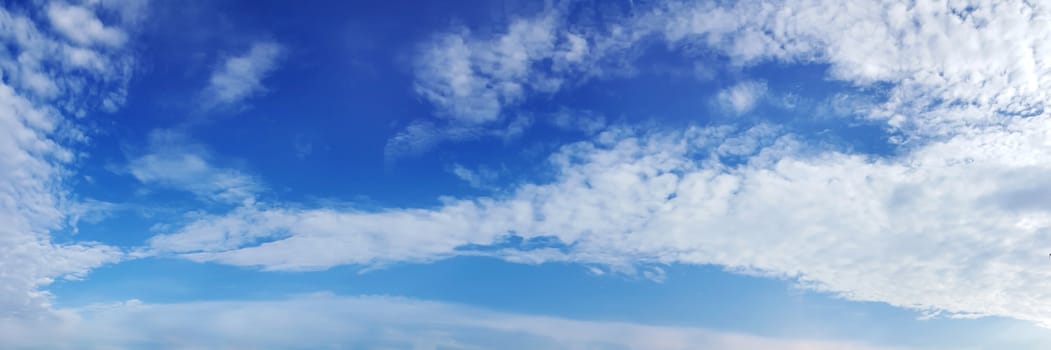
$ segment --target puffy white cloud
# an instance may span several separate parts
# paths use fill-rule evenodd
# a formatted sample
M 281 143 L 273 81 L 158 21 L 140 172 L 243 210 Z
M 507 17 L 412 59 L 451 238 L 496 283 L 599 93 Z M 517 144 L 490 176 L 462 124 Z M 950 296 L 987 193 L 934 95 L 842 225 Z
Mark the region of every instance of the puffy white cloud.
M 139 155 L 128 163 L 128 172 L 141 182 L 190 192 L 202 199 L 219 202 L 238 203 L 254 201 L 254 197 L 263 187 L 258 181 L 238 170 L 215 167 L 212 163 L 212 158 L 208 150 L 177 131 L 167 130 L 155 130 L 150 134 L 147 154 Z
M 1047 25 L 1048 9 L 1044 4 L 992 1 L 953 2 L 937 1 L 908 5 L 899 2 L 831 1 L 789 0 L 739 3 L 728 6 L 705 4 L 674 5 L 640 21 L 643 28 L 653 28 L 652 23 L 665 23 L 661 31 L 667 41 L 676 45 L 701 45 L 722 53 L 741 66 L 770 60 L 799 63 L 828 63 L 830 78 L 847 81 L 864 86 L 879 83 L 890 83 L 889 99 L 866 114 L 914 137 L 945 136 L 974 125 L 993 125 L 1003 123 L 1004 116 L 1041 114 L 1045 107 L 1050 74 L 1046 43 L 1051 31 Z
M 84 7 L 65 4 L 61 2 L 53 2 L 48 5 L 47 14 L 52 26 L 60 33 L 70 40 L 81 45 L 103 45 L 117 47 L 124 45 L 127 39 L 126 34 L 118 28 L 108 27 L 99 20 L 92 11 Z
M 757 81 L 748 81 L 736 84 L 719 92 L 716 96 L 716 101 L 723 106 L 737 114 L 742 114 L 750 111 L 760 102 L 767 92 L 767 87 L 765 82 Z
M 471 61 L 471 52 L 460 36 L 446 36 L 438 41 L 433 48 L 427 50 L 418 64 L 423 67 L 417 68 L 418 80 L 416 90 L 437 105 L 447 109 L 446 113 L 465 120 L 479 122 L 497 119 L 501 108 L 500 102 L 501 94 L 510 92 L 515 98 L 520 92 L 520 86 L 517 91 L 512 88 L 502 91 L 477 76 Z
M 231 105 L 239 103 L 245 99 L 266 92 L 263 81 L 272 71 L 276 69 L 284 50 L 283 46 L 271 41 L 254 42 L 249 50 L 242 55 L 228 58 L 212 75 L 205 91 L 207 102 L 213 105 Z
M 109 45 L 93 45 L 89 43 L 69 42 L 53 37 L 43 30 L 30 18 L 22 14 L 3 11 L 0 15 L 0 38 L 8 47 L 0 52 L 0 69 L 7 84 L 35 102 L 48 102 L 50 106 L 72 115 L 84 115 L 86 111 L 96 109 L 113 110 L 124 103 L 126 84 L 131 75 L 133 61 L 127 56 L 122 48 Z M 102 23 L 85 8 L 75 7 L 76 17 L 91 23 Z M 112 36 L 124 37 L 124 32 L 115 27 L 103 27 L 106 33 L 118 33 Z M 49 9 L 68 9 L 63 5 L 54 3 Z M 88 35 L 89 27 L 80 35 Z
M 466 140 L 474 137 L 455 137 L 466 133 L 492 135 L 521 133 L 528 125 L 522 117 L 509 118 L 506 108 L 515 106 L 531 95 L 557 92 L 569 77 L 580 75 L 580 67 L 584 67 L 590 48 L 587 37 L 567 29 L 559 11 L 547 11 L 535 17 L 510 21 L 505 31 L 481 34 L 462 28 L 456 32 L 439 35 L 420 47 L 414 61 L 415 91 L 435 106 L 436 114 L 444 119 L 442 123 L 418 122 L 409 125 L 389 141 L 388 148 L 403 148 L 409 136 L 420 134 L 420 126 L 426 123 L 432 131 L 427 135 L 452 135 L 452 137 L 428 137 L 426 142 L 411 142 L 418 147 L 413 153 L 420 153 L 441 142 Z M 418 137 L 411 140 L 422 140 Z
M 79 347 L 102 348 L 361 348 L 467 349 L 494 348 L 527 349 L 548 348 L 575 349 L 723 349 L 874 350 L 891 348 L 844 341 L 772 338 L 690 327 L 653 326 L 629 323 L 573 320 L 569 319 L 504 313 L 452 304 L 379 296 L 341 297 L 318 294 L 271 301 L 225 301 L 170 304 L 146 304 L 136 301 L 65 310 L 64 319 L 36 328 L 21 324 L 8 327 L 0 324 L 0 344 L 6 347 L 43 346 L 56 349 Z
M 554 31 L 557 18 L 550 14 L 531 19 L 516 20 L 509 24 L 506 32 L 498 35 L 477 37 L 468 32 L 440 36 L 427 46 L 423 47 L 416 63 L 416 91 L 436 105 L 443 116 L 462 123 L 474 124 L 497 121 L 500 117 L 503 105 L 518 102 L 525 94 L 557 90 L 562 81 L 555 76 L 546 74 L 544 69 L 536 66 L 538 61 L 548 59 L 580 60 L 586 45 L 582 38 L 575 36 L 560 39 Z M 560 40 L 565 40 L 569 45 L 565 52 L 557 48 Z

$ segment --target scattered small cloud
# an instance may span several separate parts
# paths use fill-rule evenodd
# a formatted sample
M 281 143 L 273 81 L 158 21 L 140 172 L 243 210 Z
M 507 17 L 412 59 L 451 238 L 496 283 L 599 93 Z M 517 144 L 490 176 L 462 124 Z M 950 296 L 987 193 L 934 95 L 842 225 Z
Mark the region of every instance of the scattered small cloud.
M 454 123 L 436 123 L 425 120 L 417 120 L 413 121 L 387 141 L 384 150 L 385 158 L 388 164 L 391 164 L 401 157 L 419 155 L 444 142 L 454 142 L 471 141 L 483 139 L 498 139 L 504 142 L 510 142 L 520 137 L 533 123 L 533 118 L 525 114 L 521 114 L 509 120 L 506 124 L 498 125 L 474 125 Z
M 556 32 L 556 18 L 552 14 L 530 19 L 514 20 L 505 32 L 490 36 L 475 35 L 464 28 L 461 32 L 442 35 L 422 47 L 414 68 L 416 92 L 434 104 L 438 115 L 465 124 L 478 124 L 494 122 L 502 118 L 505 105 L 518 103 L 528 92 L 556 91 L 562 80 L 555 75 L 547 74 L 536 66 L 537 61 L 548 59 L 570 62 L 579 60 L 586 52 L 586 42 L 583 38 L 573 35 L 562 38 Z M 564 47 L 558 44 L 562 39 L 567 43 Z
M 214 202 L 233 203 L 252 202 L 262 187 L 254 178 L 234 169 L 215 167 L 212 163 L 211 155 L 205 148 L 178 131 L 166 130 L 155 130 L 149 135 L 147 153 L 135 156 L 128 164 L 128 172 L 143 184 L 157 186 L 190 192 L 200 198 Z
M 473 170 L 465 167 L 460 164 L 454 164 L 450 167 L 449 171 L 458 178 L 462 180 L 473 188 L 480 189 L 495 189 L 495 182 L 499 177 L 499 173 L 485 166 L 481 166 Z
M 582 132 L 586 134 L 594 134 L 606 128 L 607 124 L 606 118 L 602 114 L 589 110 L 585 110 L 571 109 L 563 107 L 556 112 L 550 115 L 549 122 L 556 127 L 565 130 Z
M 122 206 L 119 204 L 91 199 L 87 199 L 79 201 L 68 203 L 66 210 L 68 214 L 68 225 L 74 233 L 79 232 L 79 223 L 83 222 L 91 224 L 100 222 L 110 216 Z
M 413 62 L 415 92 L 433 105 L 435 113 L 443 122 L 417 121 L 410 124 L 388 142 L 388 154 L 421 153 L 442 142 L 471 140 L 481 136 L 498 136 L 508 139 L 522 133 L 531 123 L 531 119 L 517 113 L 508 113 L 507 108 L 520 104 L 529 94 L 557 92 L 567 79 L 567 75 L 578 75 L 581 67 L 587 66 L 592 47 L 586 36 L 559 28 L 561 15 L 555 12 L 547 12 L 537 17 L 516 19 L 503 31 L 484 35 L 472 32 L 466 28 L 436 36 L 419 48 L 417 57 Z
M 249 50 L 241 55 L 227 58 L 213 73 L 205 90 L 205 98 L 209 107 L 226 106 L 236 105 L 253 96 L 264 93 L 268 90 L 264 85 L 264 79 L 275 70 L 285 51 L 284 47 L 276 42 L 268 41 L 254 42 Z
M 715 98 L 718 103 L 725 108 L 739 115 L 749 112 L 761 101 L 767 92 L 767 86 L 765 82 L 759 81 L 745 81 L 737 84 L 723 90 L 718 93 Z

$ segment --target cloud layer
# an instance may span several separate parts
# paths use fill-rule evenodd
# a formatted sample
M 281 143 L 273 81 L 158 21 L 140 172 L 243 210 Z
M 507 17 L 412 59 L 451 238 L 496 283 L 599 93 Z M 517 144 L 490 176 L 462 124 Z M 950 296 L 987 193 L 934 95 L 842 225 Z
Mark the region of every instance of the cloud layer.
M 145 304 L 137 301 L 88 307 L 65 311 L 63 323 L 50 324 L 48 328 L 13 328 L 0 324 L 0 345 L 9 346 L 34 345 L 58 349 L 69 348 L 277 348 L 283 349 L 344 348 L 482 349 L 487 348 L 531 349 L 544 348 L 577 349 L 725 349 L 872 350 L 891 349 L 847 342 L 769 338 L 696 328 L 651 326 L 628 323 L 585 321 L 503 313 L 450 304 L 378 296 L 341 297 L 319 294 L 272 301 L 254 301 L 202 302 L 175 304 Z
M 1045 290 L 1051 287 L 1043 247 L 1051 243 L 1047 228 L 1051 221 L 1042 200 L 1029 195 L 1045 176 L 1051 130 L 1045 117 L 1022 119 L 1008 131 L 960 136 L 924 147 L 900 158 L 882 159 L 805 147 L 788 134 L 768 142 L 737 139 L 758 137 L 764 133 L 727 133 L 723 130 L 704 129 L 639 135 L 622 130 L 603 133 L 597 141 L 570 145 L 551 158 L 560 175 L 552 184 L 521 186 L 510 197 L 449 200 L 441 208 L 352 212 L 323 209 L 310 210 L 252 206 L 201 220 L 171 234 L 158 236 L 150 241 L 155 250 L 181 252 L 185 258 L 275 269 L 319 269 L 342 264 L 371 264 L 402 261 L 425 261 L 470 252 L 461 250 L 463 246 L 496 244 L 509 234 L 529 238 L 554 236 L 571 249 L 503 250 L 494 253 L 516 262 L 571 261 L 628 269 L 638 263 L 718 264 L 737 271 L 798 279 L 800 285 L 857 300 L 880 301 L 903 307 L 945 310 L 962 314 L 1001 315 L 1046 323 Z M 727 167 L 720 158 L 746 156 L 746 163 Z

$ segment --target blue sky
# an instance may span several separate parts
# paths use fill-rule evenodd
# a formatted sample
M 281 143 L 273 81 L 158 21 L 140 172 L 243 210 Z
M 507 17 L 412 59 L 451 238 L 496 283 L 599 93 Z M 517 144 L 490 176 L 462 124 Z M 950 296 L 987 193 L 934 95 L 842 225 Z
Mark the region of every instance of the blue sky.
M 1051 244 L 1051 117 L 1045 110 L 1051 85 L 1050 9 L 1040 4 L 988 1 L 884 3 L 844 1 L 660 2 L 514 1 L 314 2 L 90 0 L 78 1 L 0 2 L 0 285 L 0 346 L 7 348 L 363 348 L 462 349 L 494 348 L 667 349 L 1044 349 L 1051 341 L 1051 265 L 1045 257 Z

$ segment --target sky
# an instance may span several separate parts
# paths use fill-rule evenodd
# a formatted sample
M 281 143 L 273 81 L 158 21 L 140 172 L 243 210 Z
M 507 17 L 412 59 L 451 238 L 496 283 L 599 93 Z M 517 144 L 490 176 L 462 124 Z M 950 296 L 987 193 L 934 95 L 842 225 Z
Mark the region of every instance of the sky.
M 1047 349 L 1051 344 L 1051 89 L 1051 7 L 1041 2 L 974 0 L 886 2 L 829 0 L 687 1 L 293 1 L 0 0 L 0 307 L 0 348 L 11 349 L 728 349 Z

